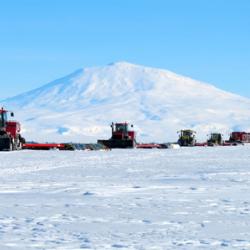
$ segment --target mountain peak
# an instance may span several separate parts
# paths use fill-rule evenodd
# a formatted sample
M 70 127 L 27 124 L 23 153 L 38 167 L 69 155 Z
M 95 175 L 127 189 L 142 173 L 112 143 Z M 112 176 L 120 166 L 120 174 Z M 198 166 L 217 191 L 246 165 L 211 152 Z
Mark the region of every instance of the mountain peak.
M 211 132 L 221 132 L 227 134 L 235 128 L 239 129 L 250 130 L 250 100 L 218 89 L 211 85 L 202 83 L 186 77 L 181 76 L 166 70 L 141 66 L 122 61 L 113 63 L 103 67 L 93 67 L 78 70 L 67 76 L 56 80 L 39 88 L 22 94 L 2 102 L 3 105 L 13 110 L 18 110 L 17 118 L 22 122 L 25 132 L 24 136 L 30 140 L 34 140 L 61 141 L 87 141 L 110 137 L 109 124 L 113 121 L 124 121 L 132 122 L 138 132 L 138 140 L 147 141 L 159 141 L 176 140 L 176 131 L 185 128 L 193 129 L 203 136 Z
M 116 61 L 118 62 L 113 62 L 108 64 L 108 66 L 112 66 L 127 67 L 134 67 L 138 66 L 138 65 L 125 61 Z

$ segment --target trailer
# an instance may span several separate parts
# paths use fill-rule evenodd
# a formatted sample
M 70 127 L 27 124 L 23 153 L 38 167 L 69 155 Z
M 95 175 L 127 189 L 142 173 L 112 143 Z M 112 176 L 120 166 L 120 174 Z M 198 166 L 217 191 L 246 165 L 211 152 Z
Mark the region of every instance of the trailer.
M 138 149 L 161 149 L 164 147 L 160 144 L 154 143 L 140 143 L 142 144 L 137 144 L 136 147 Z
M 23 144 L 23 149 L 38 150 L 50 150 L 54 149 L 63 150 L 67 150 L 66 144 L 47 143 L 27 143 Z

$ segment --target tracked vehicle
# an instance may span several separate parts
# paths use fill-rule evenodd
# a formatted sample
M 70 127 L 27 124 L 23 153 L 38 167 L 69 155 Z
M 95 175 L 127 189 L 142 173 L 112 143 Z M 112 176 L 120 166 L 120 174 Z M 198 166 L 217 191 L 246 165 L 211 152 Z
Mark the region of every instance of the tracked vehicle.
M 232 132 L 230 135 L 230 137 L 228 142 L 233 143 L 239 144 L 246 143 L 250 143 L 250 133 L 244 132 Z
M 218 133 L 211 133 L 209 139 L 207 141 L 207 145 L 209 146 L 213 146 L 222 145 L 223 143 L 222 134 Z
M 17 150 L 22 149 L 22 146 L 25 142 L 24 138 L 22 137 L 20 133 L 21 131 L 21 127 L 19 122 L 15 121 L 8 121 L 8 114 L 10 113 L 10 117 L 14 117 L 14 113 L 8 111 L 1 107 L 0 112 L 0 150 L 3 151 L 3 150 L 8 151 Z
M 192 130 L 188 129 L 184 130 L 182 130 L 178 132 L 179 134 L 178 144 L 181 146 L 187 147 L 190 146 L 195 146 L 196 142 L 195 136 L 196 132 Z
M 129 129 L 129 128 L 129 124 L 127 122 L 121 123 L 113 123 L 112 121 L 111 127 L 112 131 L 112 135 L 110 139 L 106 140 L 98 140 L 98 143 L 102 144 L 108 148 L 134 148 L 136 144 L 136 134 L 134 130 Z M 133 127 L 133 125 L 130 126 L 132 129 Z

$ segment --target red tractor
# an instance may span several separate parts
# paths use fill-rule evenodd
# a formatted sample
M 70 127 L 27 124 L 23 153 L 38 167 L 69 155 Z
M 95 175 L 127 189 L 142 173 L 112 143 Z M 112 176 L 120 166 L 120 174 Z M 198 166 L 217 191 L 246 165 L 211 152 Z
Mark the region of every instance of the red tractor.
M 112 136 L 110 139 L 106 140 L 98 140 L 98 143 L 102 144 L 108 148 L 134 148 L 136 144 L 135 135 L 135 131 L 131 130 L 129 130 L 129 124 L 125 122 L 126 123 L 112 123 L 111 126 L 112 132 Z M 133 127 L 133 125 L 130 126 Z
M 25 142 L 24 138 L 21 136 L 20 132 L 21 130 L 20 123 L 15 121 L 8 121 L 8 114 L 9 112 L 11 117 L 14 117 L 14 113 L 1 108 L 0 111 L 0 150 L 4 150 L 9 151 L 22 149 L 22 146 Z
M 238 143 L 250 143 L 250 133 L 244 132 L 232 132 L 229 139 L 229 142 Z

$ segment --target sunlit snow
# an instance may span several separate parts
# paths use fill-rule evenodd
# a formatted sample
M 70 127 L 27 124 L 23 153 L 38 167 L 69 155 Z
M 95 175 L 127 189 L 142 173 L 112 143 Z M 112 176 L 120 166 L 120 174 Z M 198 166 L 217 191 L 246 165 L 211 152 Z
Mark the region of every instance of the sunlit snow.
M 34 151 L 0 152 L 0 249 L 33 249 L 69 249 L 73 250 L 82 249 L 165 249 L 221 249 L 226 246 L 230 249 L 250 249 L 250 164 L 250 146 L 238 146 L 236 147 L 188 148 L 161 150 L 114 150 L 105 152 L 97 151 L 88 152 L 80 151 L 69 152 L 57 151 Z

